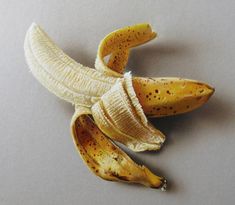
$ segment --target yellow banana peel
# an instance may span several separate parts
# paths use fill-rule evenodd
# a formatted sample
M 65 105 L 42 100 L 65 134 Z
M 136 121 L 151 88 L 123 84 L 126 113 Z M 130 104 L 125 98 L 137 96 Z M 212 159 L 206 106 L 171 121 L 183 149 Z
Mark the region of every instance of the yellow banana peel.
M 142 184 L 149 187 L 158 188 L 162 190 L 166 190 L 166 181 L 164 177 L 160 177 L 151 172 L 148 168 L 138 165 L 124 152 L 113 141 L 119 142 L 136 152 L 160 149 L 165 140 L 165 136 L 148 121 L 147 117 L 160 117 L 178 114 L 188 112 L 204 104 L 214 92 L 213 88 L 204 83 L 193 80 L 178 78 L 160 78 L 134 77 L 129 73 L 124 73 L 131 48 L 145 43 L 155 38 L 157 34 L 153 32 L 149 24 L 139 24 L 119 29 L 109 34 L 100 42 L 95 63 L 95 69 L 86 67 L 77 62 L 65 54 L 38 25 L 32 24 L 26 34 L 24 46 L 26 60 L 28 65 L 36 79 L 50 91 L 59 97 L 71 103 L 75 106 L 75 113 L 72 118 L 71 123 L 71 133 L 75 144 L 82 158 L 92 172 L 103 179 L 114 181 L 121 181 Z

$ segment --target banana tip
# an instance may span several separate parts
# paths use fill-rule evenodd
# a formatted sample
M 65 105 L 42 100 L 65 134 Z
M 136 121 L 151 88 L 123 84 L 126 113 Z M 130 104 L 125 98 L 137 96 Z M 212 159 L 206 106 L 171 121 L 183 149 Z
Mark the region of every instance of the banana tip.
M 168 180 L 164 179 L 163 178 L 162 185 L 160 188 L 161 191 L 166 191 L 167 187 L 167 181 Z
M 209 89 L 208 96 L 210 97 L 214 94 L 215 90 L 216 89 L 210 86 L 208 86 L 208 91 Z
M 33 28 L 38 26 L 37 23 L 33 22 L 32 21 L 30 28 Z
M 211 87 L 211 94 L 212 96 L 215 91 L 215 88 Z
M 164 177 L 163 179 L 162 177 L 160 186 L 151 186 L 151 188 L 156 189 L 160 189 L 162 191 L 166 191 L 167 189 L 167 181 Z

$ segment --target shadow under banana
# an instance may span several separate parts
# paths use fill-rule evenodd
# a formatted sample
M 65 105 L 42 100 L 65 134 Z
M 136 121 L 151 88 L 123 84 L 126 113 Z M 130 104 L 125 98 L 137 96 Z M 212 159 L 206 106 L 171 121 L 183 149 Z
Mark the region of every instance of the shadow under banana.
M 146 117 L 160 117 L 180 114 L 196 109 L 205 103 L 213 93 L 214 89 L 208 85 L 194 80 L 170 77 L 168 78 L 132 77 L 131 73 L 124 73 L 131 48 L 145 43 L 155 38 L 157 34 L 153 32 L 149 24 L 139 24 L 123 28 L 115 31 L 109 34 L 101 41 L 99 45 L 94 69 L 83 66 L 65 54 L 48 36 L 38 25 L 32 24 L 26 34 L 24 46 L 26 61 L 36 79 L 50 91 L 59 97 L 71 103 L 75 106 L 75 112 L 71 121 L 71 131 L 75 145 L 82 158 L 90 170 L 98 176 L 106 180 L 137 183 L 154 188 L 166 189 L 166 181 L 164 177 L 160 177 L 151 172 L 147 167 L 138 165 L 123 151 L 112 141 L 116 141 L 126 146 L 133 151 L 138 152 L 149 150 L 159 150 L 163 144 L 165 140 L 164 134 L 153 126 Z

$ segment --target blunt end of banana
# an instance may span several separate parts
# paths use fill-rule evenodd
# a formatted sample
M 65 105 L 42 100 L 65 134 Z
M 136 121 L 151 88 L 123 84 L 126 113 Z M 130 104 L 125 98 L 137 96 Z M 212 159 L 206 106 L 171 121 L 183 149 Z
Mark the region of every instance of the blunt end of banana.
M 33 24 L 32 22 L 29 28 L 28 27 L 27 33 L 28 33 L 36 29 L 42 29 L 40 27 L 37 23 L 33 22 Z
M 215 89 L 209 85 L 201 82 L 199 82 L 195 81 L 193 86 L 195 86 L 195 88 L 193 88 L 191 92 L 192 92 L 191 101 L 191 105 L 192 106 L 188 105 L 185 107 L 189 109 L 183 110 L 183 112 L 182 113 L 190 111 L 195 109 L 205 104 L 210 98 L 214 93 L 215 91 Z M 189 108 L 187 107 L 190 106 Z
M 165 179 L 161 180 L 163 181 L 162 185 L 160 189 L 162 190 L 160 191 L 166 191 L 167 189 L 167 180 Z
M 152 33 L 151 40 L 158 37 L 158 35 L 154 30 Z
M 167 191 L 167 180 L 164 178 L 163 178 L 159 181 L 161 181 L 160 186 L 159 184 L 155 185 L 151 185 L 150 188 L 160 190 L 164 192 Z
M 208 100 L 215 92 L 215 88 L 210 86 L 211 85 L 206 85 L 206 92 L 205 92 L 208 97 Z
M 164 178 L 162 178 L 161 181 L 161 185 L 159 186 L 160 185 L 154 186 L 152 186 L 149 188 L 158 189 L 164 192 L 167 190 L 167 180 Z
M 30 29 L 34 27 L 38 27 L 38 24 L 36 22 L 32 22 L 29 29 Z
M 145 171 L 146 177 L 145 179 L 148 179 L 144 181 L 143 184 L 144 185 L 151 188 L 158 189 L 162 191 L 166 191 L 167 185 L 167 180 L 163 177 L 158 176 L 152 173 L 150 170 L 143 166 L 142 169 Z

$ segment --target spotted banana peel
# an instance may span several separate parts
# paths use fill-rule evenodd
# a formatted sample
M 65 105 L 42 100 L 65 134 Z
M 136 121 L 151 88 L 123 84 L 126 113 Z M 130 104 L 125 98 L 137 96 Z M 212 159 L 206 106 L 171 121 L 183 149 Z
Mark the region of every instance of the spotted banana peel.
M 145 43 L 155 38 L 157 34 L 153 32 L 149 24 L 139 24 L 123 28 L 115 31 L 109 34 L 101 41 L 99 45 L 94 69 L 83 66 L 65 54 L 48 36 L 39 26 L 33 23 L 26 33 L 24 47 L 26 60 L 28 65 L 36 79 L 50 91 L 59 97 L 71 103 L 75 106 L 75 112 L 71 121 L 71 131 L 75 145 L 82 158 L 92 172 L 105 180 L 129 182 L 142 184 L 149 187 L 165 190 L 166 186 L 166 181 L 164 177 L 160 177 L 152 173 L 148 168 L 137 164 L 112 141 L 116 141 L 125 145 L 133 151 L 138 152 L 149 150 L 159 150 L 165 140 L 165 136 L 150 123 L 146 116 L 151 117 L 160 117 L 178 114 L 188 112 L 200 106 L 206 102 L 215 90 L 207 84 L 192 80 L 179 78 L 160 78 L 134 77 L 129 73 L 123 73 L 128 60 L 130 49 Z

